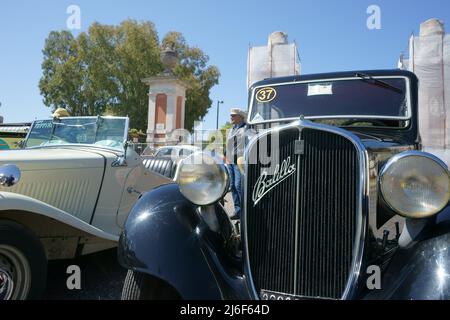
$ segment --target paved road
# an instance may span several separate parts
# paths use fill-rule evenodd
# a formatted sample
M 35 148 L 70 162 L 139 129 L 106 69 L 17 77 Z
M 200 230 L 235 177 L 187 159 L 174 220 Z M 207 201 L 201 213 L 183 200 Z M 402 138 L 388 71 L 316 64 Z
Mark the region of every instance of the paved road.
M 98 253 L 85 256 L 75 259 L 49 262 L 48 273 L 47 289 L 44 295 L 43 299 L 48 300 L 115 300 L 120 299 L 122 288 L 127 271 L 118 264 L 116 254 L 116 250 L 112 249 Z M 69 265 L 79 265 L 81 272 L 81 290 L 71 290 L 67 289 L 66 282 L 69 276 L 66 272 Z

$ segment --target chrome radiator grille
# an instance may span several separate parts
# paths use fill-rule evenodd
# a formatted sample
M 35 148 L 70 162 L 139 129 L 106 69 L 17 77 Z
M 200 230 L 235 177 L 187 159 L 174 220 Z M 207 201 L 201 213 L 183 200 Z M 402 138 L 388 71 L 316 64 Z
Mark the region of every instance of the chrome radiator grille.
M 348 139 L 337 134 L 319 130 L 306 128 L 301 131 L 297 128 L 290 128 L 279 132 L 279 148 L 275 149 L 279 156 L 279 164 L 289 158 L 290 165 L 295 165 L 295 172 L 280 181 L 262 197 L 255 197 L 255 188 L 261 185 L 261 174 L 266 170 L 261 163 L 248 165 L 247 178 L 246 212 L 245 222 L 248 260 L 254 286 L 258 293 L 262 290 L 284 293 L 301 297 L 341 298 L 345 290 L 352 266 L 358 210 L 360 171 L 358 150 Z M 263 143 L 255 143 L 249 153 L 254 155 Z M 270 135 L 266 138 L 268 149 L 275 138 Z M 256 196 L 264 194 L 257 190 Z

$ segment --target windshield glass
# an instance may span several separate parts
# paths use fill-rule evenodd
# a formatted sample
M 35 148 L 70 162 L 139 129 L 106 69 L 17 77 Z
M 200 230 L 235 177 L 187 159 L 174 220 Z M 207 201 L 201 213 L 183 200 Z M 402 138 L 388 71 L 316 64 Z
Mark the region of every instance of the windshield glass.
M 40 120 L 34 122 L 25 142 L 26 148 L 50 145 L 87 144 L 95 145 L 119 150 L 123 150 L 124 140 L 126 137 L 126 118 L 98 117 L 81 117 L 79 118 L 67 118 Z
M 302 115 L 307 118 L 319 118 L 380 119 L 391 119 L 406 120 L 410 118 L 410 111 L 406 78 L 389 78 L 377 77 L 369 79 L 357 78 L 319 82 L 296 83 L 286 84 L 278 84 L 256 88 L 253 93 L 252 103 L 249 118 L 250 123 L 260 123 L 269 121 L 295 119 Z

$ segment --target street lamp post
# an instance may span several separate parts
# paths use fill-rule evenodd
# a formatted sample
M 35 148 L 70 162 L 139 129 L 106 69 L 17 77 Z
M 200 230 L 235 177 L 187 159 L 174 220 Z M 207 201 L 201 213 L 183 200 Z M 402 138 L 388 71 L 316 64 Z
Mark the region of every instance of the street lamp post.
M 217 117 L 216 126 L 216 130 L 220 129 L 218 128 L 219 124 L 219 108 L 220 104 L 222 104 L 225 102 L 223 101 L 218 100 L 217 103 Z

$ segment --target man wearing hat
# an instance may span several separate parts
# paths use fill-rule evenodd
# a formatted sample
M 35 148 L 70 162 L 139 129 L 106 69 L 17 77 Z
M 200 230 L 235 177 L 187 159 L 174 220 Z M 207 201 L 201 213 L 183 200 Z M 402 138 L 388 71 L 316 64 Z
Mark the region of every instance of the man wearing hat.
M 59 118 L 66 117 L 70 117 L 70 115 L 68 111 L 64 108 L 57 108 L 53 114 L 53 118 Z
M 228 167 L 231 183 L 231 189 L 235 210 L 235 214 L 231 219 L 239 219 L 241 210 L 241 175 L 238 164 L 238 159 L 243 157 L 245 145 L 246 144 L 245 137 L 246 121 L 245 123 L 246 113 L 242 110 L 238 108 L 232 108 L 230 114 L 231 120 L 233 127 L 229 133 L 227 139 L 227 147 L 226 154 L 228 162 Z

